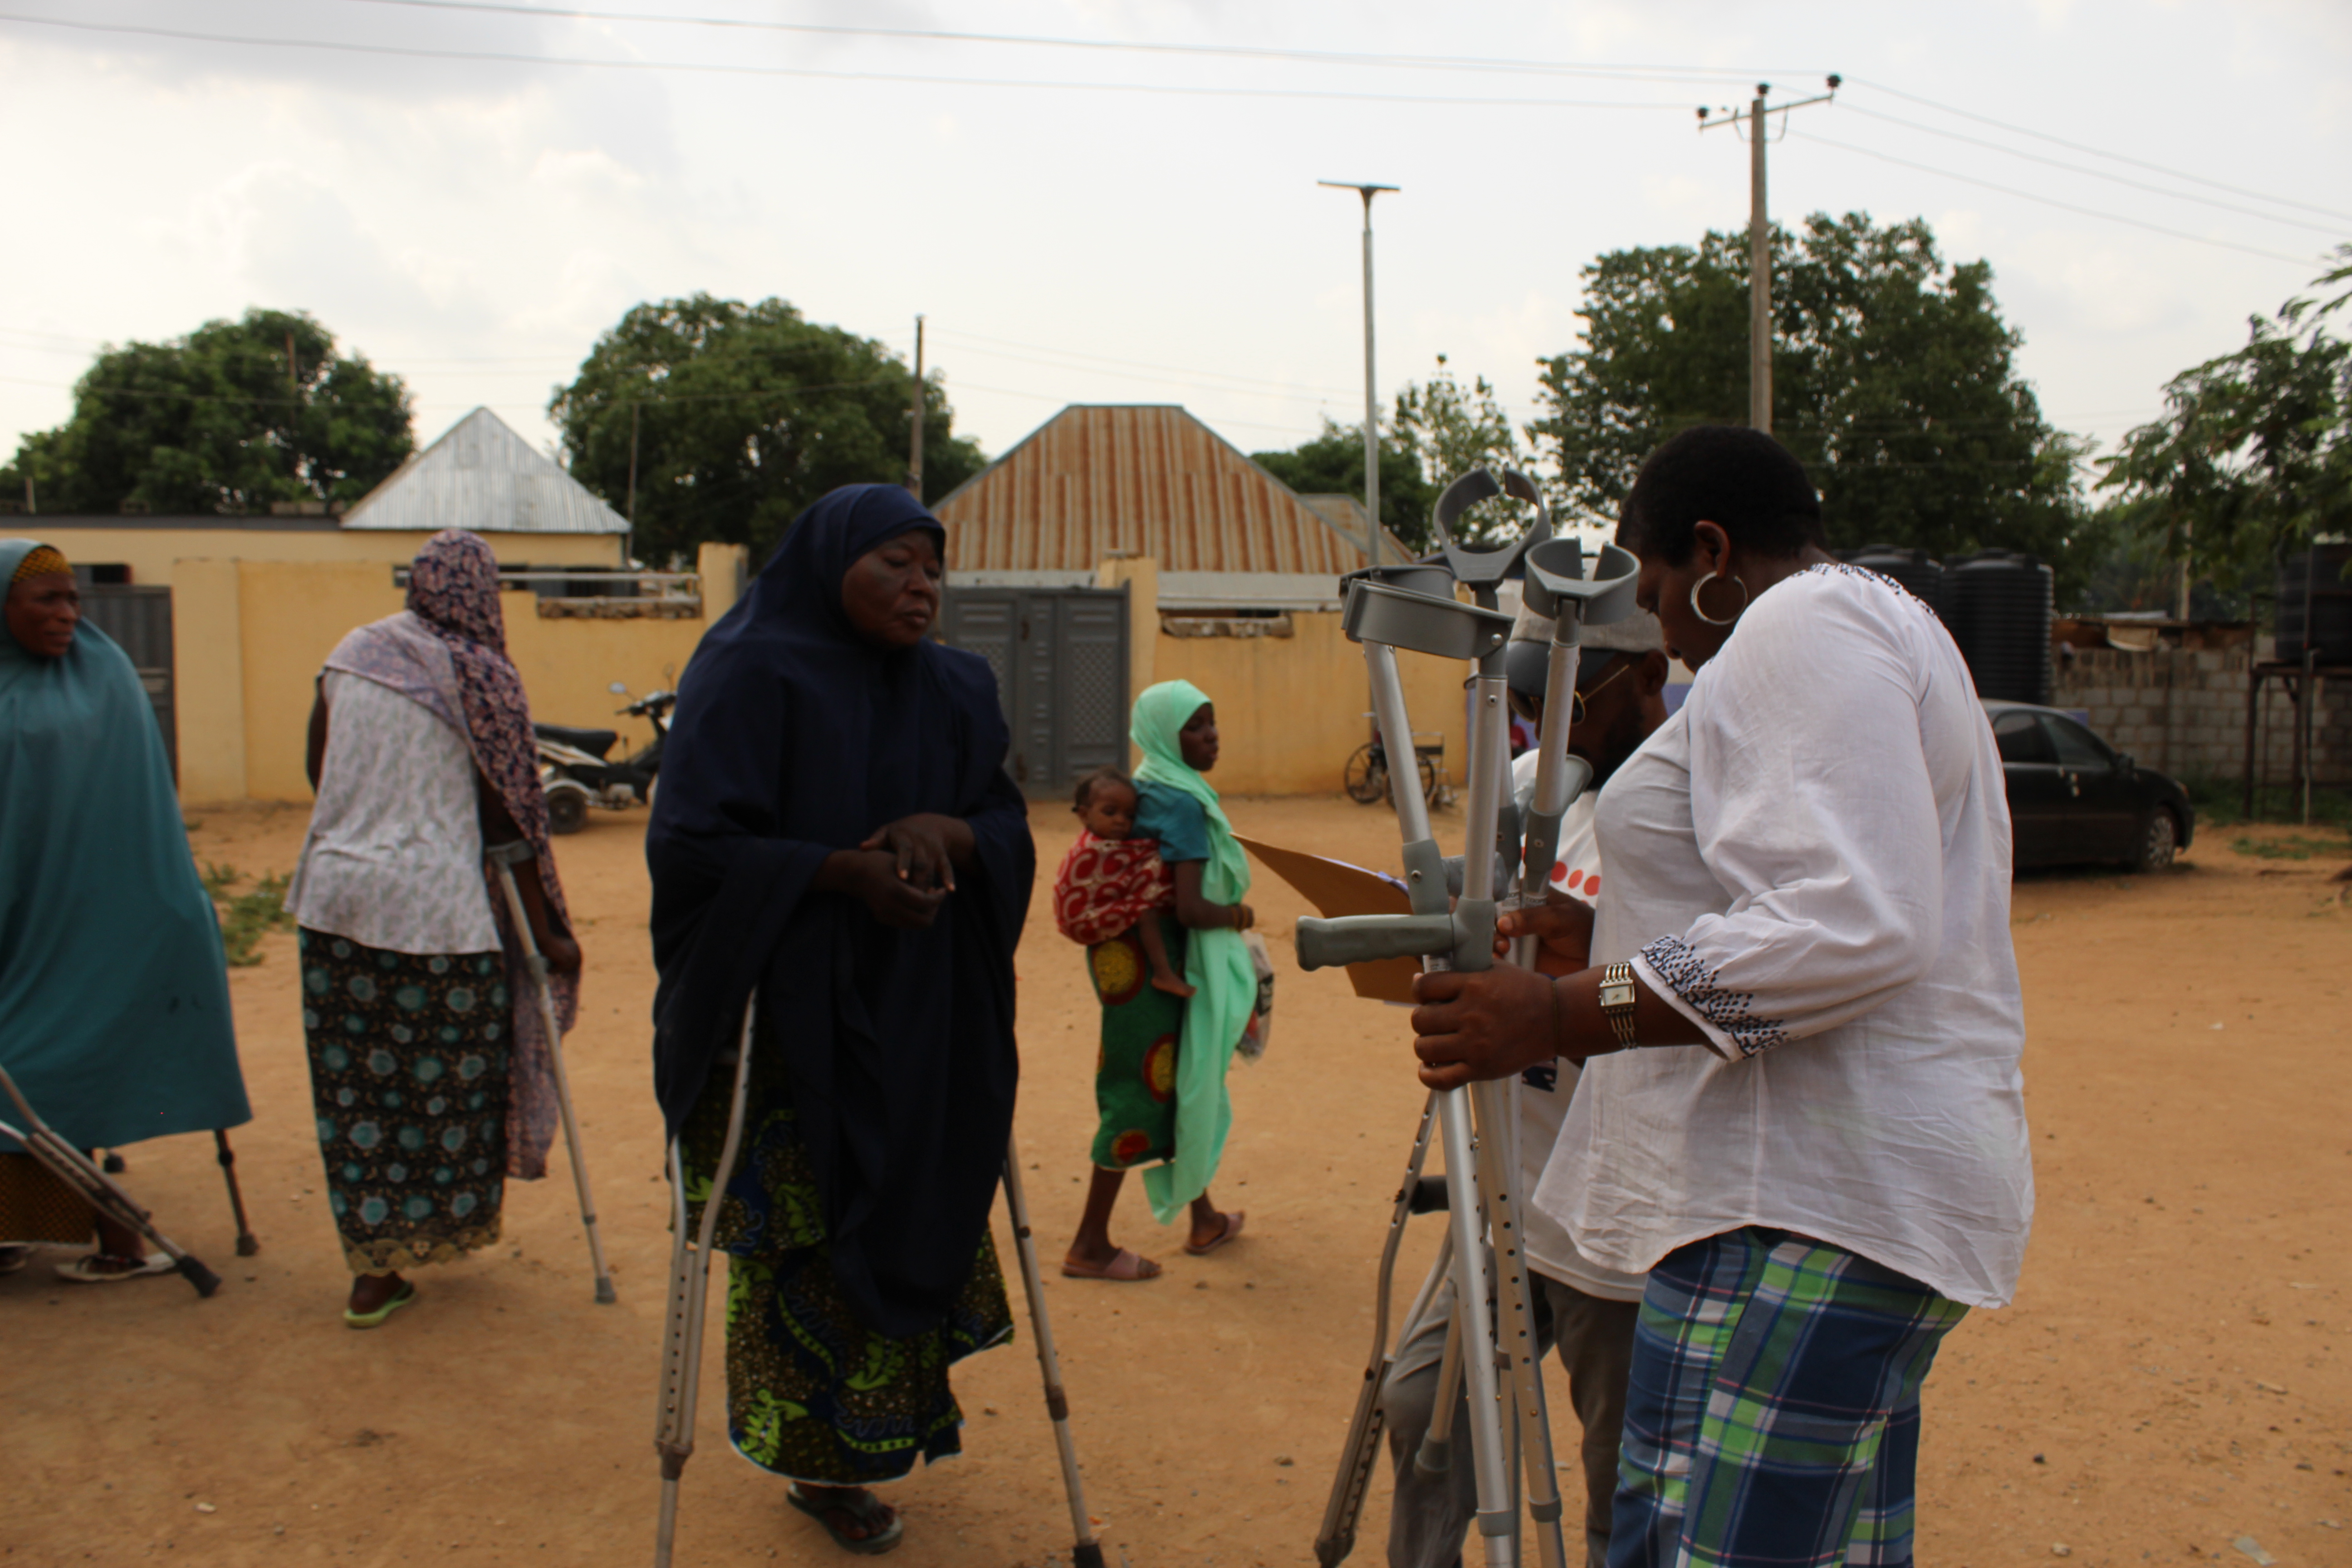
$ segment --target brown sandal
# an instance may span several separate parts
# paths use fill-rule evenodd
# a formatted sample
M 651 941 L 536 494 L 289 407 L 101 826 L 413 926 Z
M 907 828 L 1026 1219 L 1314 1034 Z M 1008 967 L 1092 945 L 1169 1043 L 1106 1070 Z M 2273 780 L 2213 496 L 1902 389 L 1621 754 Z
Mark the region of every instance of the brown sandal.
M 1122 1247 L 1109 1262 L 1100 1265 L 1075 1264 L 1066 1259 L 1060 1270 L 1065 1277 L 1125 1282 L 1138 1282 L 1159 1278 L 1162 1272 L 1160 1265 Z
M 1198 1257 L 1209 1255 L 1238 1237 L 1243 1231 L 1245 1216 L 1244 1211 L 1234 1211 L 1222 1215 L 1225 1224 L 1220 1234 L 1206 1244 L 1196 1246 L 1188 1242 L 1184 1248 L 1186 1254 Z

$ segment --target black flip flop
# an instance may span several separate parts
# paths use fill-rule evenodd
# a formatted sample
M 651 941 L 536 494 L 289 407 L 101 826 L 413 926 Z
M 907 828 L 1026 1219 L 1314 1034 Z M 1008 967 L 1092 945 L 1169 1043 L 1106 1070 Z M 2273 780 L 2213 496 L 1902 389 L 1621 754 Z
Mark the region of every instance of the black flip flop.
M 846 1534 L 826 1517 L 835 1510 L 846 1513 L 869 1529 L 875 1521 L 874 1514 L 887 1507 L 867 1491 L 859 1504 L 840 1501 L 820 1504 L 802 1495 L 796 1484 L 787 1489 L 787 1502 L 817 1521 L 841 1548 L 855 1554 L 879 1555 L 894 1550 L 904 1538 L 903 1520 L 893 1510 L 888 1525 L 878 1533 L 856 1539 Z

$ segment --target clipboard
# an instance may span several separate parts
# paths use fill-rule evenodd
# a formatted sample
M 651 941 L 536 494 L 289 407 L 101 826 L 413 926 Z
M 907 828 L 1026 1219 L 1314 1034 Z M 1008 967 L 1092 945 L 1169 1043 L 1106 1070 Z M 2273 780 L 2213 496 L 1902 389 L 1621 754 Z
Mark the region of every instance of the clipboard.
M 1400 879 L 1346 863 L 1235 835 L 1235 840 L 1328 918 L 1363 914 L 1407 914 L 1412 911 L 1407 890 Z M 1412 983 L 1422 966 L 1412 958 L 1401 958 L 1347 965 L 1347 973 L 1357 996 L 1409 1005 L 1413 1004 Z

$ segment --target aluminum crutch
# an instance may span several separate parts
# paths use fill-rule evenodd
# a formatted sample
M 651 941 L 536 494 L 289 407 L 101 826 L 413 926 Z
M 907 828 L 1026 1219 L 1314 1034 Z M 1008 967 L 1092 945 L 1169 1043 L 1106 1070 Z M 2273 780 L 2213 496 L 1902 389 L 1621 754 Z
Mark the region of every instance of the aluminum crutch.
M 1017 1258 L 1028 1300 L 1049 1416 L 1052 1421 L 1075 1537 L 1073 1568 L 1105 1568 L 1101 1547 L 1094 1535 L 1068 1421 L 1068 1405 L 1043 1293 L 1042 1276 L 1021 1182 L 1017 1143 L 1009 1139 L 1003 1180 L 1009 1218 L 1013 1232 Z
M 176 1271 L 188 1280 L 201 1297 L 210 1298 L 220 1287 L 220 1278 L 192 1255 L 179 1247 L 152 1226 L 151 1215 L 81 1151 L 61 1138 L 40 1119 L 5 1069 L 0 1069 L 0 1086 L 25 1121 L 24 1130 L 0 1121 L 0 1136 L 16 1141 L 28 1154 L 70 1186 L 101 1214 L 135 1232 L 172 1259 Z
M 215 1130 L 214 1133 L 217 1162 L 223 1172 L 237 1229 L 236 1250 L 239 1257 L 256 1256 L 259 1249 L 258 1240 L 251 1232 L 235 1166 L 236 1157 L 225 1130 Z
M 668 1568 L 672 1561 L 680 1479 L 692 1454 L 711 1249 L 724 1192 L 734 1173 L 746 1114 L 757 997 L 747 1003 L 734 1064 L 735 1071 L 727 1130 L 719 1163 L 707 1194 L 698 1231 L 689 1247 L 687 1186 L 680 1141 L 673 1139 L 668 1152 L 674 1238 L 669 1298 L 655 1443 L 660 1459 L 662 1480 L 655 1561 L 656 1568 Z
M 1395 1264 L 1409 1218 L 1415 1210 L 1415 1198 L 1435 1121 L 1435 1098 L 1426 1099 L 1382 1247 L 1376 1286 L 1375 1317 L 1370 1352 L 1314 1551 L 1321 1568 L 1333 1568 L 1352 1552 L 1357 1522 L 1379 1450 L 1384 1415 L 1381 1403 L 1382 1388 L 1395 1358 L 1389 1339 L 1390 1312 Z M 1437 1277 L 1434 1272 L 1405 1321 L 1408 1329 L 1422 1310 Z
M 595 1301 L 611 1305 L 617 1300 L 603 1250 L 578 1123 L 569 1087 L 560 1026 L 549 978 L 549 966 L 535 941 L 513 871 L 514 865 L 535 858 L 529 843 L 519 841 L 486 847 L 485 856 L 497 867 L 517 935 L 523 949 L 540 1004 L 558 1102 L 593 1273 Z
M 1400 825 L 1412 915 L 1302 919 L 1295 929 L 1301 964 L 1309 969 L 1366 958 L 1421 954 L 1426 969 L 1482 969 L 1491 964 L 1495 905 L 1492 895 L 1497 792 L 1491 779 L 1475 775 L 1469 799 L 1465 895 L 1449 914 L 1442 855 L 1430 835 L 1426 806 L 1408 775 L 1391 772 L 1391 795 Z M 1478 1524 L 1490 1568 L 1517 1568 L 1518 1527 L 1510 1502 L 1492 1329 L 1486 1309 L 1490 1294 L 1482 1234 L 1475 1133 L 1468 1092 L 1456 1089 L 1437 1095 L 1439 1129 L 1445 1156 L 1454 1278 L 1465 1341 L 1462 1359 L 1472 1403 L 1472 1454 L 1476 1480 Z M 1349 632 L 1363 643 L 1380 729 L 1391 755 L 1409 754 L 1411 731 L 1395 660 L 1395 645 L 1492 662 L 1497 681 L 1509 618 L 1495 611 L 1356 578 L 1350 583 Z M 1480 743 L 1471 752 L 1474 771 L 1494 748 Z M 1500 722 L 1498 712 L 1478 715 L 1481 731 Z

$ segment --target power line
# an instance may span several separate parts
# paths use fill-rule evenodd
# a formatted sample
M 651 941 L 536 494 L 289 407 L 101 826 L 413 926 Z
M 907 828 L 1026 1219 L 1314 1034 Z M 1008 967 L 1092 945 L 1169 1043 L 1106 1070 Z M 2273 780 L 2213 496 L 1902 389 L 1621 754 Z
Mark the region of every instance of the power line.
M 1932 135 L 1947 138 L 2014 157 L 2173 199 L 2198 203 L 2265 221 L 2294 226 L 2337 237 L 2343 232 L 2341 226 L 2329 226 L 2285 216 L 2189 193 L 2174 191 L 2127 177 L 2000 145 L 1995 142 L 1849 105 L 1849 112 Z M 2352 215 L 2336 215 L 2346 223 L 2352 223 Z
M 1870 149 L 1854 146 L 1807 132 L 1807 139 L 1834 149 L 1975 185 L 2029 201 L 2165 235 L 2171 237 L 2290 263 L 2307 268 L 2316 264 L 2314 257 L 2298 257 L 2212 238 L 2039 195 L 1986 180 L 1909 161 Z
M 278 38 L 0 13 L 0 22 L 95 33 L 131 35 L 213 44 L 440 60 L 652 72 L 672 71 L 761 79 L 780 78 L 851 82 L 882 82 L 938 87 L 1121 93 L 1134 95 L 1377 103 L 1448 107 L 1662 110 L 1671 106 L 1658 101 L 1517 99 L 1346 91 L 935 76 L 875 71 L 836 71 L 726 62 L 686 62 L 582 58 L 316 39 Z
M 2238 195 L 2339 218 L 2346 216 L 2330 209 L 2174 170 L 2156 163 L 2071 141 L 1949 105 L 1877 82 L 1857 80 L 1853 83 L 1937 110 L 2065 148 Z
M 1472 57 L 1392 55 L 1368 52 L 981 33 L 938 29 L 860 26 L 523 5 L 489 0 L 350 0 L 353 2 L 434 11 L 470 12 L 599 22 L 620 21 L 808 35 L 980 44 L 1095 51 L 1285 60 L 1349 67 L 1490 71 L 1501 74 L 1549 75 L 1676 83 L 1746 79 L 1750 69 L 1640 64 L 1601 65 Z

